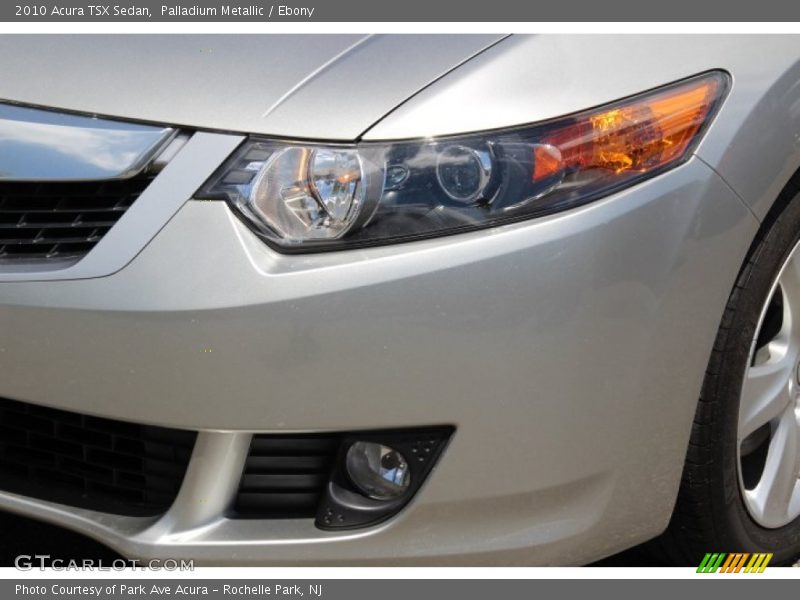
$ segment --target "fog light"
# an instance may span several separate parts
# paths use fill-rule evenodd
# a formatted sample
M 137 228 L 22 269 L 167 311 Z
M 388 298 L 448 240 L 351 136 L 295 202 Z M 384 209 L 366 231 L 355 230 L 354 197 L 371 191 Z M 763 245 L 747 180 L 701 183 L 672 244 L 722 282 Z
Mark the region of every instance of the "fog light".
M 348 449 L 346 459 L 346 467 L 348 475 L 355 486 L 368 497 L 378 500 L 391 500 L 402 496 L 409 488 L 411 481 L 409 466 L 402 454 L 390 447 L 378 443 L 361 441 L 355 443 Z
M 453 428 L 445 426 L 389 431 L 357 432 L 344 436 L 326 488 L 317 509 L 316 527 L 326 530 L 359 528 L 379 523 L 395 515 L 414 497 L 433 468 L 453 432 Z

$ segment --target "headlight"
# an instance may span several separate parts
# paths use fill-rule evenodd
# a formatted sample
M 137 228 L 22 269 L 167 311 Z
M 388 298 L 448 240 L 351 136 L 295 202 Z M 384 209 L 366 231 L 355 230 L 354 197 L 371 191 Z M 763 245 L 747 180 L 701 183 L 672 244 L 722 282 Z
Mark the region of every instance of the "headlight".
M 260 236 L 283 250 L 310 251 L 389 243 L 488 227 L 576 207 L 667 170 L 687 160 L 728 89 L 728 76 L 720 72 L 712 72 L 593 110 L 544 123 L 509 130 L 427 140 L 335 145 L 249 139 L 199 191 L 197 198 L 226 198 Z

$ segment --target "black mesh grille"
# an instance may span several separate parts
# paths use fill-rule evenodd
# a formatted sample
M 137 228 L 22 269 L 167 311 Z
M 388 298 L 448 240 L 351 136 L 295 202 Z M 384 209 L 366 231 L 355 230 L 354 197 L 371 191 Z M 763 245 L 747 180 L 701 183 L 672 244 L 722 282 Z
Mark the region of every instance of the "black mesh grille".
M 0 398 L 0 489 L 64 504 L 119 514 L 134 515 L 155 515 L 166 511 L 174 500 L 184 476 L 196 436 L 194 432 L 139 425 L 93 417 Z
M 259 434 L 253 437 L 232 516 L 240 518 L 313 518 L 334 464 L 341 438 L 335 435 L 302 435 L 292 436 Z
M 140 175 L 129 179 L 92 182 L 30 182 L 0 181 L 0 260 L 29 259 L 76 259 L 86 254 L 106 234 L 138 197 L 152 180 L 152 176 Z

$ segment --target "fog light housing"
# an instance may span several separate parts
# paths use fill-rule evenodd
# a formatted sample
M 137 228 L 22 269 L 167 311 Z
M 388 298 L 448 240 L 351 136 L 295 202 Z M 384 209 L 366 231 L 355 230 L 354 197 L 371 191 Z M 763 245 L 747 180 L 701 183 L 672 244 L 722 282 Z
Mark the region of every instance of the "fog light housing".
M 320 529 L 342 529 L 362 527 L 378 523 L 396 514 L 409 502 L 429 474 L 442 452 L 453 431 L 453 427 L 438 427 L 416 430 L 351 434 L 343 440 L 335 466 L 318 509 L 316 524 Z

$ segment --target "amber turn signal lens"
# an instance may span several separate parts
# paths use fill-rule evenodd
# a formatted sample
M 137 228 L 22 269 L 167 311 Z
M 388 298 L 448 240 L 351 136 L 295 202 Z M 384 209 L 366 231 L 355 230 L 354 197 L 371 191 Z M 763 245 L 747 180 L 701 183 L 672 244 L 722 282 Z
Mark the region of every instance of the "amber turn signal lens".
M 541 181 L 558 173 L 570 173 L 599 169 L 620 174 L 628 172 L 642 173 L 665 166 L 684 157 L 687 150 L 700 131 L 723 91 L 725 80 L 718 72 L 647 95 L 641 96 L 627 103 L 622 102 L 594 113 L 583 113 L 572 123 L 549 133 L 534 150 L 533 182 Z M 538 149 L 549 147 L 557 148 L 557 153 Z M 554 165 L 554 155 L 560 154 L 560 161 Z
M 553 177 L 557 176 L 563 172 L 563 161 L 561 151 L 555 146 L 548 144 L 536 144 L 533 146 L 534 160 L 533 182 L 543 181 Z

